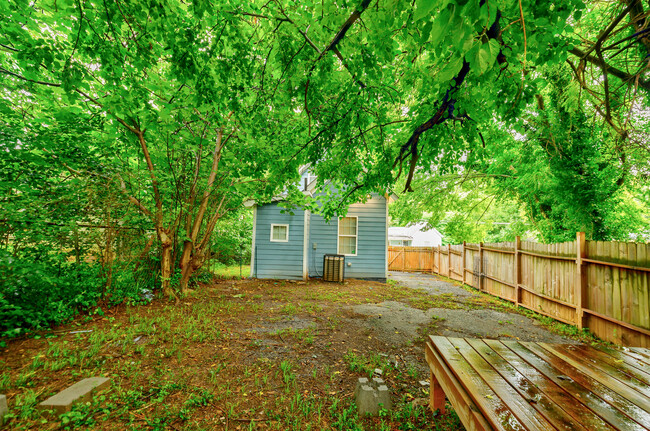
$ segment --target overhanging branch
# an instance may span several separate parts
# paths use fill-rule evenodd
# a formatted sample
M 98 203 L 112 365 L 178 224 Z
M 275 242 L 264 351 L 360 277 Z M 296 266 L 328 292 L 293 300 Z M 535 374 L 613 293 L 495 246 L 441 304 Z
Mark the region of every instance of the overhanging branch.
M 627 83 L 644 89 L 650 91 L 650 81 L 644 80 L 637 74 L 630 74 L 608 64 L 599 58 L 586 53 L 578 48 L 572 48 L 569 52 L 577 57 L 582 61 L 585 61 L 607 71 L 607 73 L 618 78 Z

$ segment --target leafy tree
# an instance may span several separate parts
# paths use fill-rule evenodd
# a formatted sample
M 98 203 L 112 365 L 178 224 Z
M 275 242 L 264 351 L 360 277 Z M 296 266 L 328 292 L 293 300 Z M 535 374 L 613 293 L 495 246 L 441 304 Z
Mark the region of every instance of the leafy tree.
M 94 162 L 79 166 L 43 141 L 43 151 L 78 178 L 99 178 L 134 207 L 156 232 L 159 247 L 162 285 L 165 295 L 175 296 L 170 280 L 178 260 L 181 292 L 186 290 L 191 274 L 202 265 L 208 255 L 210 239 L 218 220 L 241 203 L 246 196 L 270 196 L 285 180 L 283 172 L 295 174 L 295 170 L 277 169 L 275 176 L 268 175 L 284 142 L 300 135 L 300 120 L 287 128 L 285 123 L 296 116 L 293 99 L 284 91 L 286 83 L 278 80 L 273 89 L 264 89 L 265 73 L 277 73 L 284 56 L 277 52 L 277 62 L 262 63 L 261 46 L 276 46 L 271 24 L 224 2 L 219 4 L 170 2 L 151 4 L 147 1 L 119 2 L 6 2 L 0 8 L 6 30 L 0 42 L 6 54 L 0 68 L 6 79 L 3 113 L 25 112 L 24 126 L 32 134 L 39 124 L 49 124 L 53 110 L 66 125 L 57 132 L 68 131 L 67 147 L 79 147 L 80 127 L 69 127 L 76 121 L 94 121 L 94 142 L 100 143 Z M 277 94 L 283 109 L 268 104 L 269 93 Z
M 583 90 L 582 99 L 618 138 L 616 148 L 617 156 L 622 160 L 626 160 L 628 151 L 635 152 L 640 149 L 645 153 L 641 161 L 647 177 L 647 160 L 650 144 L 647 139 L 648 131 L 648 91 L 650 91 L 650 5 L 640 0 L 626 0 L 622 1 L 589 2 L 585 12 L 576 23 L 576 32 L 581 38 L 569 51 L 571 55 L 567 61 L 576 84 Z
M 215 240 L 211 247 L 212 258 L 222 264 L 227 265 L 239 264 L 240 260 L 246 265 L 250 262 L 251 246 L 253 223 L 252 211 L 249 209 L 244 209 L 236 212 L 232 212 L 227 216 L 220 220 L 215 228 Z
M 538 233 L 525 214 L 517 200 L 497 189 L 494 184 L 494 179 L 485 174 L 471 171 L 460 174 L 454 174 L 435 176 L 416 176 L 413 183 L 415 192 L 402 195 L 399 200 L 390 206 L 391 224 L 402 225 L 424 220 L 429 226 L 437 228 L 442 234 L 444 243 L 458 244 L 464 241 L 477 243 L 482 241 L 487 242 L 513 241 L 517 235 L 524 237 L 536 237 Z
M 534 110 L 539 97 L 544 98 L 549 76 L 564 64 L 566 76 L 574 75 L 575 81 L 565 86 L 565 94 L 582 106 L 583 123 L 597 120 L 604 140 L 598 151 L 618 158 L 623 165 L 621 175 L 647 173 L 648 153 L 629 151 L 629 147 L 648 148 L 641 132 L 648 130 L 648 117 L 640 114 L 647 105 L 648 75 L 644 50 L 649 34 L 645 31 L 646 11 L 640 1 L 620 2 L 496 2 L 453 0 L 445 1 L 392 2 L 392 11 L 383 3 L 359 2 L 344 20 L 336 17 L 345 8 L 323 3 L 308 11 L 277 2 L 268 7 L 299 29 L 309 28 L 309 34 L 301 31 L 306 43 L 315 50 L 314 63 L 306 63 L 304 83 L 299 86 L 310 128 L 310 137 L 298 150 L 316 164 L 320 178 L 337 178 L 341 194 L 323 210 L 332 215 L 346 206 L 340 200 L 359 200 L 370 190 L 381 192 L 395 183 L 396 177 L 405 176 L 404 189 L 412 192 L 415 175 L 444 175 L 458 171 L 458 166 L 473 167 L 504 148 L 500 141 L 505 138 L 514 151 L 521 143 L 503 134 L 524 133 L 522 121 Z M 606 34 L 613 38 L 604 60 L 594 55 Z M 294 28 L 280 27 L 291 38 Z M 619 125 L 611 121 L 613 114 L 619 115 Z M 608 162 L 616 169 L 618 162 L 613 158 Z M 608 193 L 604 182 L 598 193 Z M 603 31 L 603 10 L 608 20 Z M 601 42 L 588 42 L 597 36 Z
M 244 198 L 267 199 L 296 178 L 297 167 L 308 161 L 314 164 L 320 181 L 333 180 L 338 189 L 320 210 L 327 216 L 343 212 L 347 202 L 363 199 L 369 191 L 384 192 L 402 177 L 404 189 L 411 191 L 416 178 L 470 171 L 493 175 L 489 169 L 507 169 L 506 156 L 535 168 L 530 175 L 554 174 L 558 185 L 576 180 L 576 190 L 562 194 L 556 185 L 547 190 L 524 174 L 513 182 L 493 180 L 496 186 L 526 202 L 530 220 L 545 220 L 544 231 L 559 239 L 575 226 L 589 226 L 599 237 L 617 231 L 614 213 L 619 215 L 621 186 L 608 180 L 648 174 L 646 154 L 629 148 L 648 149 L 641 132 L 647 131 L 647 94 L 646 41 L 646 8 L 640 1 L 583 3 L 579 0 L 561 0 L 549 3 L 526 0 L 517 2 L 474 0 L 301 1 L 287 0 L 242 3 L 222 0 L 212 2 L 59 0 L 38 2 L 7 2 L 0 4 L 2 100 L 0 112 L 27 135 L 43 135 L 43 126 L 62 139 L 58 147 L 40 140 L 41 157 L 81 182 L 103 186 L 111 201 L 118 196 L 139 213 L 131 221 L 155 231 L 163 290 L 169 297 L 176 294 L 170 279 L 179 271 L 181 293 L 187 289 L 189 277 L 207 260 L 214 230 L 222 216 L 239 208 Z M 573 94 L 583 109 L 573 112 L 557 98 L 546 101 L 548 108 L 535 110 L 536 102 L 553 96 L 547 88 L 550 73 L 566 61 L 575 79 L 562 94 Z M 554 154 L 541 147 L 549 135 L 579 130 L 580 136 L 564 136 L 567 144 Z M 572 212 L 557 205 L 575 195 L 584 198 L 585 210 Z M 129 213 L 122 207 L 110 217 L 116 225 Z M 586 132 L 594 115 L 601 119 L 593 136 Z M 554 194 L 550 202 L 535 201 L 534 195 Z M 594 149 L 587 144 L 594 135 L 600 144 Z M 597 202 L 610 191 L 613 197 L 603 204 Z M 304 204 L 304 197 L 294 192 L 290 197 Z M 561 222 L 565 217 L 576 221 L 573 225 Z M 87 146 L 77 153 L 64 150 Z M 609 19 L 603 31 L 603 11 Z
M 599 240 L 628 239 L 632 233 L 645 231 L 648 213 L 647 202 L 633 197 L 638 181 L 633 169 L 617 157 L 619 137 L 608 128 L 593 125 L 580 105 L 563 68 L 554 68 L 545 73 L 548 84 L 522 118 L 516 129 L 496 128 L 487 137 L 491 143 L 471 162 L 460 162 L 456 169 L 466 173 L 425 177 L 415 181 L 419 189 L 411 198 L 401 201 L 393 212 L 405 221 L 415 220 L 426 212 L 437 214 L 429 217 L 430 222 L 444 231 L 449 241 L 512 240 L 514 232 L 502 237 L 488 228 L 498 216 L 494 207 L 510 208 L 510 220 L 501 220 L 520 232 L 533 231 L 542 241 L 553 242 L 572 240 L 576 231 L 585 231 L 589 238 Z
M 536 225 L 544 240 L 551 242 L 571 240 L 577 231 L 583 231 L 594 240 L 625 239 L 629 233 L 641 228 L 643 220 L 638 211 L 632 211 L 624 217 L 619 217 L 623 212 L 623 199 L 629 167 L 617 158 L 617 136 L 612 134 L 611 129 L 594 126 L 585 113 L 566 92 L 570 87 L 561 68 L 547 75 L 550 84 L 542 95 L 538 96 L 537 109 L 525 116 L 523 134 L 519 138 L 523 145 L 517 146 L 512 144 L 513 137 L 504 137 L 502 144 L 490 147 L 491 153 L 485 160 L 490 162 L 481 168 L 496 178 L 495 183 L 499 190 L 513 194 L 524 206 L 530 218 Z

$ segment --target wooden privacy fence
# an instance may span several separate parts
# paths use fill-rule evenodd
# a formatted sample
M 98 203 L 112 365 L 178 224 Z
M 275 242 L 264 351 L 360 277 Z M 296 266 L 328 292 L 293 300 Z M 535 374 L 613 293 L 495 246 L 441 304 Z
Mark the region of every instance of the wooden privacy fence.
M 565 323 L 577 325 L 580 329 L 586 328 L 602 339 L 626 346 L 650 347 L 650 244 L 594 241 L 586 241 L 583 233 L 578 233 L 575 241 L 556 244 L 541 244 L 517 240 L 513 242 L 448 245 L 444 247 L 389 247 L 389 270 L 433 272 L 464 283 L 485 292 Z
M 433 266 L 434 256 L 432 252 L 434 249 L 430 247 L 412 247 L 390 246 L 388 248 L 388 254 L 389 270 L 394 271 L 422 271 L 424 272 L 433 271 Z

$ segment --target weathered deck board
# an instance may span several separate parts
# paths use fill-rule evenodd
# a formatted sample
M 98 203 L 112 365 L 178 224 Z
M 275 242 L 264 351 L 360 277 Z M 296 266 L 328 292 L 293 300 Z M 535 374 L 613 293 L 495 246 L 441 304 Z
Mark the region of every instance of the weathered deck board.
M 596 349 L 588 346 L 454 338 L 430 336 L 425 355 L 433 377 L 437 381 L 458 414 L 467 429 L 484 429 L 491 427 L 498 430 L 513 429 L 538 430 L 650 430 L 650 370 L 641 359 L 649 352 L 639 348 L 632 352 L 604 348 Z M 441 395 L 438 391 L 432 401 L 441 406 Z
M 524 346 L 518 343 L 510 342 L 504 342 L 510 349 L 521 355 L 529 362 L 536 362 L 535 367 L 546 369 L 547 376 L 552 376 L 556 381 L 571 387 L 576 393 L 582 395 L 576 400 L 584 403 L 584 398 L 596 403 L 591 409 L 619 429 L 624 429 L 625 424 L 631 429 L 650 429 L 650 415 L 644 410 L 590 376 L 574 368 L 560 358 L 543 349 L 534 343 Z M 627 418 L 634 420 L 639 425 L 627 424 Z M 578 387 L 586 389 L 581 393 Z M 530 356 L 529 351 L 535 354 Z
M 628 363 L 625 355 L 615 355 L 614 352 L 607 353 L 604 351 L 595 349 L 582 345 L 570 346 L 570 349 L 578 354 L 589 355 L 590 358 L 597 362 L 601 362 L 611 367 L 615 368 L 620 372 L 639 381 L 646 389 L 650 387 L 650 367 L 645 367 L 637 368 L 635 365 L 636 362 Z
M 455 377 L 438 353 L 427 342 L 425 356 L 430 368 L 438 370 L 438 382 L 442 388 L 447 397 L 453 405 L 459 406 L 455 411 L 468 430 L 489 430 L 493 429 L 489 425 L 459 381 Z M 444 410 L 444 400 L 438 400 L 442 406 Z M 436 398 L 438 394 L 432 393 L 432 398 Z M 431 407 L 437 410 L 437 405 Z M 432 404 L 437 400 L 431 399 Z M 431 371 L 432 377 L 436 378 Z
M 515 392 L 507 381 L 503 379 L 493 367 L 484 360 L 464 339 L 452 339 L 451 343 L 454 347 L 492 391 L 498 397 L 504 402 L 517 418 L 528 430 L 534 430 L 545 431 L 553 427 L 536 409 L 532 409 L 528 401 Z
M 497 340 L 481 340 L 486 344 L 496 353 L 543 392 L 543 396 L 547 397 L 563 408 L 580 423 L 592 430 L 611 430 L 616 429 L 595 413 L 593 407 L 598 405 L 599 403 L 609 409 L 609 405 L 580 386 L 572 382 L 566 384 L 560 379 L 554 380 L 556 374 L 546 375 L 543 371 L 535 368 L 534 364 L 530 364 L 525 361 L 513 351 Z M 584 399 L 586 404 L 578 403 L 574 399 L 576 395 Z
M 524 399 L 531 406 L 536 410 L 550 423 L 559 430 L 587 430 L 584 426 L 577 422 L 564 410 L 561 407 L 542 392 L 542 388 L 547 386 L 546 382 L 540 382 L 534 383 L 529 380 L 504 359 L 499 356 L 494 354 L 494 351 L 481 340 L 460 340 L 452 342 L 456 346 L 463 343 L 468 343 L 510 386 L 516 390 L 518 395 Z M 525 409 L 528 410 L 528 404 Z
M 483 415 L 491 423 L 496 423 L 507 424 L 505 429 L 512 430 L 526 430 L 523 424 L 517 419 L 509 408 L 479 376 L 474 372 L 472 368 L 447 339 L 438 340 L 438 342 L 435 347 L 444 359 L 447 366 L 451 369 L 455 376 L 466 390 Z
M 642 357 L 645 362 L 650 365 L 650 351 L 647 349 L 646 349 L 634 347 L 630 348 L 630 350 L 635 353 L 639 356 Z
M 635 380 L 630 378 L 615 368 L 607 366 L 607 365 L 597 361 L 591 361 L 589 357 L 580 357 L 567 349 L 566 346 L 556 345 L 550 345 L 546 343 L 539 343 L 539 345 L 567 362 L 574 367 L 590 375 L 597 380 L 635 404 L 650 413 L 650 398 L 647 394 L 650 389 L 646 386 Z
M 638 369 L 643 370 L 650 370 L 650 363 L 644 361 L 643 356 L 639 355 L 628 348 L 623 348 L 623 351 L 613 348 L 601 346 L 595 346 L 595 348 L 608 354 L 613 357 L 617 360 L 622 360 L 626 363 Z

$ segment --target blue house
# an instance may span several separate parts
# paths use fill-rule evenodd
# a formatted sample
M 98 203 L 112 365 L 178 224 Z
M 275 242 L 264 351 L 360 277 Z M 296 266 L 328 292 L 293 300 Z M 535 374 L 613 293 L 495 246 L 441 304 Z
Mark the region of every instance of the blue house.
M 345 217 L 333 218 L 328 222 L 321 216 L 302 209 L 292 209 L 291 213 L 279 205 L 282 198 L 275 198 L 273 202 L 261 205 L 249 201 L 254 214 L 251 262 L 251 277 L 273 279 L 305 279 L 323 276 L 323 258 L 325 254 L 337 254 L 345 256 L 345 277 L 378 280 L 385 281 L 387 276 L 388 202 L 394 198 L 390 195 L 382 196 L 374 194 L 364 203 L 351 204 Z M 311 195 L 315 193 L 316 178 L 305 170 L 302 174 L 300 186 L 303 192 Z

